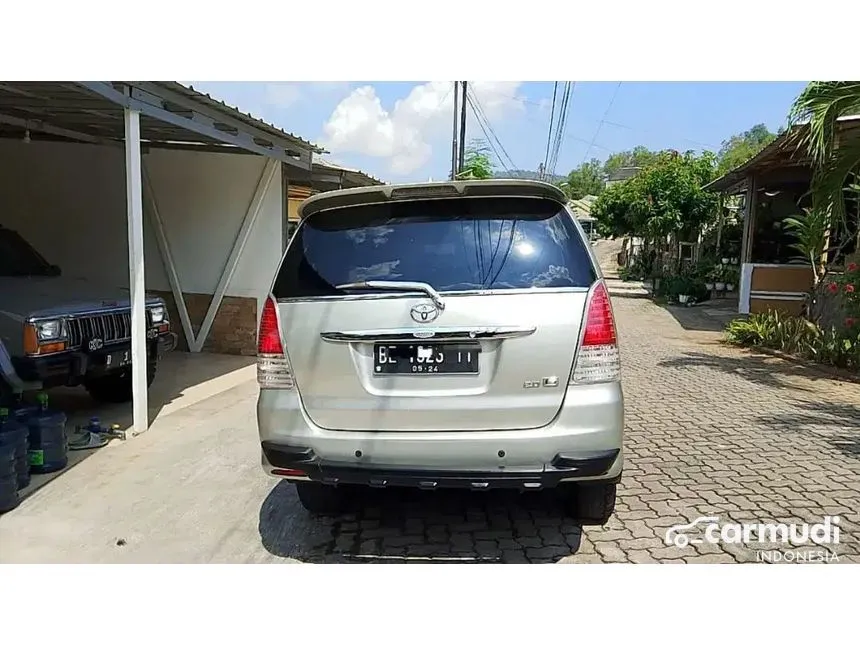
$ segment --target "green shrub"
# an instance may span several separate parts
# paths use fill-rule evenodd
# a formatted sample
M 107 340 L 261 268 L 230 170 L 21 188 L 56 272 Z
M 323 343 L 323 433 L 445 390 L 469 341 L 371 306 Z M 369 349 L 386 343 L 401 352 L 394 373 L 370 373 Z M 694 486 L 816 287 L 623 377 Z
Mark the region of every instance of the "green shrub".
M 833 328 L 824 329 L 803 318 L 790 316 L 777 311 L 751 315 L 748 319 L 735 319 L 728 324 L 725 330 L 726 341 L 732 344 L 748 347 L 765 347 L 804 357 L 816 362 L 836 366 L 856 369 L 860 368 L 860 339 L 856 331 Z
M 653 258 L 648 257 L 646 253 L 639 253 L 634 259 L 632 263 L 628 266 L 622 267 L 619 271 L 619 275 L 623 281 L 634 280 L 643 280 L 651 277 L 653 270 Z

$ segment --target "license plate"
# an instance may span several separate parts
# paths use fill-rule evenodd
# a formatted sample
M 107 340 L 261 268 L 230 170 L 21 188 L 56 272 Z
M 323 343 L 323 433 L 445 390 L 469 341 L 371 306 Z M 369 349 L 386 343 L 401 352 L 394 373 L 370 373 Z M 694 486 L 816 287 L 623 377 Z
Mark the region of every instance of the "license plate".
M 477 374 L 479 370 L 480 345 L 476 343 L 460 344 L 436 343 L 377 343 L 374 347 L 374 373 L 378 375 L 391 374 Z
M 124 366 L 130 364 L 131 360 L 130 355 L 130 350 L 124 350 L 120 351 L 112 352 L 105 355 L 105 368 L 112 369 Z

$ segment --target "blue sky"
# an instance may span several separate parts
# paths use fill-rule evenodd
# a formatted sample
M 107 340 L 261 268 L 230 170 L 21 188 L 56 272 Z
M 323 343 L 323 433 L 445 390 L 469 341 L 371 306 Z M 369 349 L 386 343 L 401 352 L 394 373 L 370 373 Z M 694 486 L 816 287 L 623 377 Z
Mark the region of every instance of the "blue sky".
M 393 182 L 445 178 L 450 168 L 450 142 L 453 110 L 451 82 L 385 82 L 361 81 L 315 83 L 193 82 L 194 87 L 291 132 L 325 146 L 331 160 Z M 711 82 L 580 82 L 575 85 L 566 131 L 555 172 L 563 175 L 589 157 L 604 158 L 612 153 L 641 145 L 654 149 L 718 149 L 723 140 L 760 122 L 775 130 L 784 123 L 791 103 L 806 83 L 748 82 L 727 83 Z M 517 168 L 535 170 L 545 155 L 553 82 L 469 82 L 499 140 Z M 484 137 L 477 122 L 470 116 L 466 138 Z

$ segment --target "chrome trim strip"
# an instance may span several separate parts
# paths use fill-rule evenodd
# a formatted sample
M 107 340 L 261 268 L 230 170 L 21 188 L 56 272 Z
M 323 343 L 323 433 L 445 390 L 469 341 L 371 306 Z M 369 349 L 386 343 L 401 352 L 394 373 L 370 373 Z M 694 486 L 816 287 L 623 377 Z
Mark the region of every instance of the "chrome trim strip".
M 539 294 L 576 293 L 588 294 L 590 287 L 525 288 L 519 289 L 474 290 L 439 292 L 444 298 L 457 297 L 510 295 Z M 288 298 L 276 298 L 277 303 L 282 304 L 302 303 L 324 301 L 341 301 L 364 300 L 395 299 L 415 298 L 418 293 L 389 293 L 331 295 Z
M 528 336 L 536 331 L 537 327 L 511 326 L 499 326 L 495 327 L 445 327 L 377 329 L 370 330 L 328 331 L 319 333 L 322 339 L 330 342 L 345 343 L 359 342 L 438 341 L 462 340 L 466 341 L 506 339 Z

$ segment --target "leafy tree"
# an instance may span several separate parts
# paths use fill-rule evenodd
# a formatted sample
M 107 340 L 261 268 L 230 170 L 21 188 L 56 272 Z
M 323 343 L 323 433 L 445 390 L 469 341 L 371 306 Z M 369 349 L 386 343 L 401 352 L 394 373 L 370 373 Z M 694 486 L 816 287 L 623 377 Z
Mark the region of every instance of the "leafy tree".
M 712 152 L 697 156 L 690 152 L 683 154 L 664 152 L 632 179 L 610 186 L 599 197 L 592 209 L 592 215 L 596 217 L 600 233 L 610 237 L 637 236 L 653 240 L 669 235 L 695 231 L 714 220 L 717 210 L 717 196 L 701 188 L 714 178 L 716 161 Z
M 722 175 L 746 162 L 774 140 L 777 135 L 769 131 L 765 124 L 757 124 L 747 131 L 733 136 L 724 142 L 718 154 L 718 174 Z
M 473 140 L 467 147 L 465 151 L 463 167 L 457 175 L 457 179 L 466 180 L 472 179 L 483 180 L 492 178 L 494 165 L 491 158 L 492 151 L 488 145 L 483 140 Z
M 644 146 L 636 146 L 632 150 L 611 154 L 607 159 L 604 164 L 603 170 L 605 175 L 611 175 L 620 169 L 626 167 L 633 167 L 644 168 L 654 163 L 660 159 L 661 153 L 652 151 Z
M 560 186 L 569 199 L 580 199 L 587 195 L 599 195 L 602 191 L 604 187 L 604 177 L 603 164 L 597 159 L 593 159 L 580 165 L 579 167 L 571 171 L 566 179 L 560 182 Z

